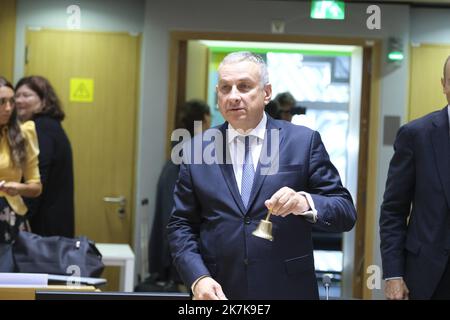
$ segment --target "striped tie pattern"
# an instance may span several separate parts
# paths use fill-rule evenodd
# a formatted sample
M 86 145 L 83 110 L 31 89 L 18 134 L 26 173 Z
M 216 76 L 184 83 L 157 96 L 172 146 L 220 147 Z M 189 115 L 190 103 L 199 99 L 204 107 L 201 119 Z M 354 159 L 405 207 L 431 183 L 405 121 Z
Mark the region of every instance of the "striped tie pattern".
M 242 173 L 241 190 L 241 197 L 245 207 L 247 208 L 250 197 L 254 179 L 255 174 L 250 146 L 250 137 L 246 135 L 245 140 L 245 156 Z

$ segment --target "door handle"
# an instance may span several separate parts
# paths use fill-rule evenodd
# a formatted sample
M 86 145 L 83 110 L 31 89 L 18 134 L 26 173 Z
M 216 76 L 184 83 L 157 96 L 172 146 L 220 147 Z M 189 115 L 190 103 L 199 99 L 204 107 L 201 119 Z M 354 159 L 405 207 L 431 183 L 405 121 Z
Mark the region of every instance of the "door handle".
M 117 213 L 119 217 L 119 218 L 123 219 L 125 216 L 126 210 L 125 205 L 126 207 L 126 198 L 123 196 L 119 196 L 117 197 L 104 197 L 103 200 L 104 202 L 114 204 L 118 204 L 119 206 L 118 210 L 117 208 Z
M 124 196 L 121 196 L 117 197 L 104 197 L 103 200 L 108 203 L 118 203 L 122 205 L 124 205 L 126 202 L 126 198 Z

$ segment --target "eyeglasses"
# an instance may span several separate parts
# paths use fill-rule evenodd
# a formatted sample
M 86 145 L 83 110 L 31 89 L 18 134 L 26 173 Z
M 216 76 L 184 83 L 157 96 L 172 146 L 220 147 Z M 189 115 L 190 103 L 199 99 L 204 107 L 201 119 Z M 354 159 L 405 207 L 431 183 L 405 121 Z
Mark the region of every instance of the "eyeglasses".
M 9 98 L 0 98 L 0 106 L 4 106 L 9 102 L 11 106 L 15 105 L 15 98 L 13 97 Z

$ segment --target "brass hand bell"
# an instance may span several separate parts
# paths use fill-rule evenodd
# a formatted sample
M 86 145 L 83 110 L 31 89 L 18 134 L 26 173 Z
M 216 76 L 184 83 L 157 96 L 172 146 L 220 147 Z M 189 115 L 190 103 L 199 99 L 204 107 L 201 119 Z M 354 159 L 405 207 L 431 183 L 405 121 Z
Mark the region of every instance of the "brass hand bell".
M 252 234 L 255 236 L 272 241 L 273 241 L 272 230 L 272 224 L 269 220 L 272 211 L 273 210 L 269 209 L 266 218 L 261 220 L 260 223 L 257 228 Z

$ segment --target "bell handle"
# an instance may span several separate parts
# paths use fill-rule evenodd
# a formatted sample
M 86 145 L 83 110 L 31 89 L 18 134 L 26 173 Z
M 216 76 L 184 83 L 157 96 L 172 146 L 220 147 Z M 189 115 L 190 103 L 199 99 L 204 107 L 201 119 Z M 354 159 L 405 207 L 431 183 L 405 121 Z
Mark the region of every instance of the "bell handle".
M 269 209 L 267 215 L 265 219 L 265 221 L 269 221 L 270 216 L 272 213 L 272 209 Z

